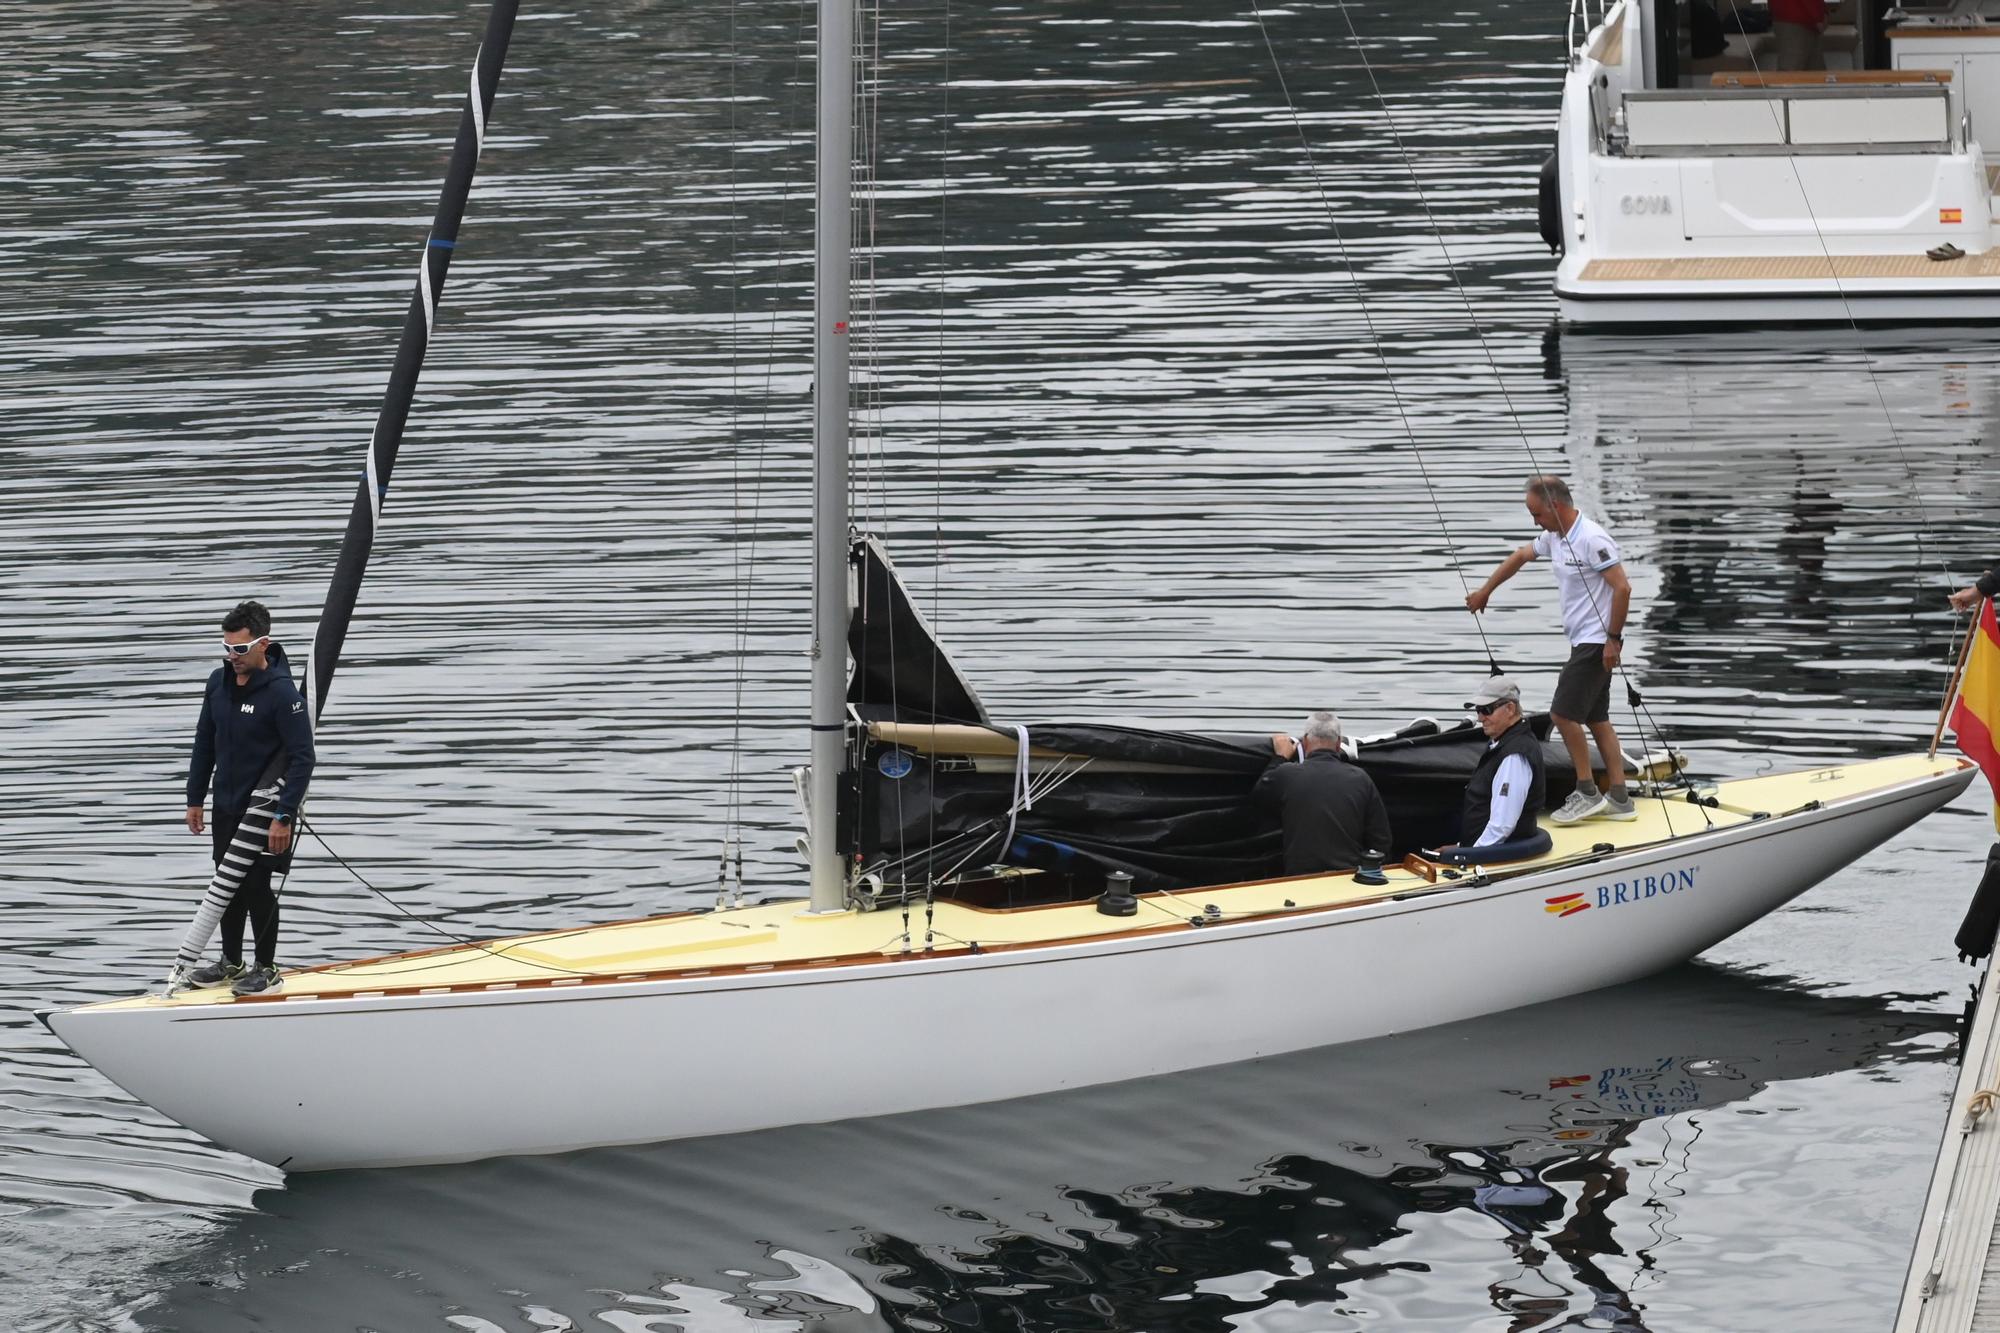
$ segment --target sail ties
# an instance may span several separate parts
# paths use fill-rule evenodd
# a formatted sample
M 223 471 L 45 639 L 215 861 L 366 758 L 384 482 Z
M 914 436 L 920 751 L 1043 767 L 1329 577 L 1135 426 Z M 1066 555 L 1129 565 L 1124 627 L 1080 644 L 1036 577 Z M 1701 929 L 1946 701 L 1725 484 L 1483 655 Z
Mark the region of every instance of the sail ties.
M 1000 850 L 1000 857 L 1004 860 L 1013 845 L 1019 811 L 1032 809 L 1033 792 L 1031 788 L 1029 768 L 1030 744 L 1028 727 L 1022 724 L 1013 724 L 1017 742 L 1014 791 L 1014 797 L 1009 809 L 1007 831 Z

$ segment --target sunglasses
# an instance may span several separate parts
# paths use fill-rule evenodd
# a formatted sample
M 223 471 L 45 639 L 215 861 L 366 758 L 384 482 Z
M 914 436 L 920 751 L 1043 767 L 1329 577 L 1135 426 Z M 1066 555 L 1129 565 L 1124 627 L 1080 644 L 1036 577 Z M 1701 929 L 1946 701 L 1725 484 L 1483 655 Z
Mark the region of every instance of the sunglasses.
M 1479 717 L 1486 717 L 1512 702 L 1511 700 L 1501 700 L 1490 703 L 1472 705 L 1472 709 Z
M 269 636 L 265 635 L 243 643 L 233 643 L 225 642 L 221 645 L 226 653 L 232 656 L 244 656 L 257 644 L 268 641 Z

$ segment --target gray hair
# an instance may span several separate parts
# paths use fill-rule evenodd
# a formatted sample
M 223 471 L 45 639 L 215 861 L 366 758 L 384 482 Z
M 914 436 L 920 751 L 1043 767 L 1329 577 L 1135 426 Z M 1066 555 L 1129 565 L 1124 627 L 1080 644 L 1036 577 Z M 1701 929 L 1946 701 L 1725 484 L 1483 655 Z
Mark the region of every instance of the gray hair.
M 1563 479 L 1553 474 L 1543 474 L 1529 478 L 1525 485 L 1525 492 L 1548 505 L 1559 505 L 1568 506 L 1574 504 L 1571 490 Z
M 1319 741 L 1337 749 L 1343 744 L 1344 737 L 1342 725 L 1338 717 L 1330 711 L 1317 711 L 1309 715 L 1303 734 L 1303 739 Z

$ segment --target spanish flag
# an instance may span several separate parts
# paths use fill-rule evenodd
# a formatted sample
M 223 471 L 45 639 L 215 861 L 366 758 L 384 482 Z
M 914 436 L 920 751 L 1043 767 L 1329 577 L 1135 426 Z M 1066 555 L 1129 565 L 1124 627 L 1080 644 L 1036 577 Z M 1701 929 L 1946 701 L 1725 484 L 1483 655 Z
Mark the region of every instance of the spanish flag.
M 1951 716 L 1951 724 L 1959 749 L 1981 767 L 1996 792 L 1995 828 L 2000 828 L 2000 622 L 1996 622 L 1994 601 L 1988 598 L 1982 602 L 1967 657 L 1959 695 Z

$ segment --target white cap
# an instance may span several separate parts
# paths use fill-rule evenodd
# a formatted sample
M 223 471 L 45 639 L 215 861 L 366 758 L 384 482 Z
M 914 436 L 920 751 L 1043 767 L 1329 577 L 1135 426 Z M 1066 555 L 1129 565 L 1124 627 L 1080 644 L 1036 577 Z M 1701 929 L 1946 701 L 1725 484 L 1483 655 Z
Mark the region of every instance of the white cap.
M 1512 678 L 1502 675 L 1497 675 L 1485 680 L 1465 706 L 1470 708 L 1504 702 L 1520 703 L 1521 694 L 1519 686 Z

